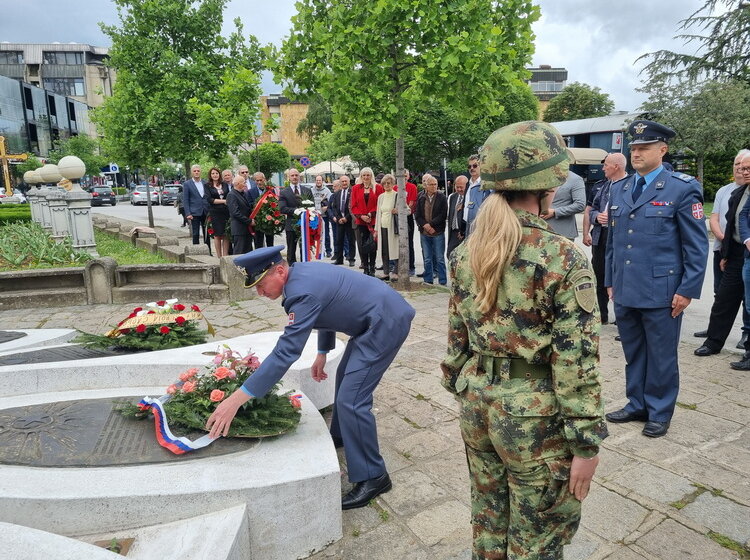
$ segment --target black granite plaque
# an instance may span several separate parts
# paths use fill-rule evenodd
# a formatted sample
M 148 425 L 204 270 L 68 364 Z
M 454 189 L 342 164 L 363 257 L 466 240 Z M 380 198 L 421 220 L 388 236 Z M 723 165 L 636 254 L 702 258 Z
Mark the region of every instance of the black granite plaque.
M 182 461 L 245 451 L 260 443 L 258 439 L 222 438 L 205 448 L 178 456 L 159 445 L 155 436 L 153 416 L 138 420 L 124 417 L 114 409 L 115 403 L 110 399 L 58 402 L 0 410 L 0 464 L 10 464 L 40 467 L 90 467 L 147 464 Z M 174 429 L 174 436 L 185 436 L 193 440 L 202 436 L 206 432 L 178 430 Z M 121 399 L 136 402 L 142 397 L 128 397 Z
M 46 348 L 30 351 L 21 352 L 0 356 L 0 366 L 33 364 L 62 361 L 74 361 L 86 359 L 116 356 L 134 353 L 107 349 L 98 349 L 88 348 L 78 345 L 70 345 L 60 347 Z
M 14 331 L 0 331 L 0 344 L 8 342 L 22 338 L 28 335 L 27 333 Z

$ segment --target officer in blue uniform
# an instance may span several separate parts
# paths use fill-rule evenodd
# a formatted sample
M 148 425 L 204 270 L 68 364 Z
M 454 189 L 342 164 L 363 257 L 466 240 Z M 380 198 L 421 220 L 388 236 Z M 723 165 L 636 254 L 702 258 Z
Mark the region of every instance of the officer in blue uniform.
M 646 421 L 642 434 L 659 438 L 667 433 L 676 402 L 679 386 L 677 351 L 682 313 L 692 299 L 700 297 L 708 254 L 708 242 L 704 216 L 702 187 L 692 176 L 665 170 L 661 162 L 668 149 L 667 143 L 676 132 L 654 121 L 637 120 L 629 126 L 631 163 L 636 172 L 632 177 L 612 186 L 609 211 L 610 234 L 607 241 L 605 279 L 614 307 L 626 362 L 626 392 L 629 402 L 623 409 L 606 414 L 607 421 L 614 422 Z
M 264 396 L 282 377 L 299 357 L 313 329 L 318 329 L 318 355 L 312 366 L 312 376 L 317 382 L 326 379 L 325 366 L 327 352 L 335 347 L 335 332 L 341 332 L 350 336 L 336 374 L 334 407 L 330 431 L 336 447 L 344 446 L 349 478 L 356 485 L 342 500 L 342 509 L 364 507 L 372 498 L 391 489 L 391 482 L 379 450 L 375 420 L 371 411 L 374 390 L 408 335 L 415 312 L 399 293 L 377 279 L 326 263 L 299 262 L 290 267 L 281 257 L 282 245 L 256 250 L 235 258 L 234 262 L 246 275 L 245 287 L 256 287 L 259 295 L 274 299 L 283 296 L 282 305 L 289 316 L 288 324 L 272 352 L 242 387 L 219 405 L 207 422 L 211 437 L 226 435 L 238 408 L 250 398 Z

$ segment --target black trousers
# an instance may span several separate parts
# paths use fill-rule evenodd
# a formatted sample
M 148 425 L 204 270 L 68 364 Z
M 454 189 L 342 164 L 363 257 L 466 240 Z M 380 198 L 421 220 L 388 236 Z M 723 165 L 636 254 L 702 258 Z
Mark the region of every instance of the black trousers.
M 192 238 L 192 244 L 196 245 L 200 244 L 200 239 L 202 234 L 205 235 L 205 226 L 206 214 L 197 216 L 193 214 L 191 222 Z
M 464 239 L 459 237 L 460 230 L 450 229 L 448 235 L 448 240 L 447 244 L 446 255 L 449 256 L 452 252 Z
M 720 268 L 721 254 L 720 250 L 713 250 L 713 256 L 714 287 L 713 285 L 714 296 L 718 291 L 723 273 Z M 743 321 L 743 325 L 742 329 L 743 333 L 750 333 L 750 315 L 745 304 L 742 305 Z M 742 302 L 745 302 L 744 297 Z
M 266 234 L 262 232 L 256 232 L 254 235 L 255 248 L 270 247 L 274 246 L 274 236 L 270 234 Z
M 287 262 L 290 264 L 297 262 L 296 254 L 298 242 L 298 236 L 295 230 L 288 230 L 284 233 L 286 234 L 287 258 Z
M 602 228 L 602 232 L 599 241 L 598 245 L 592 245 L 592 267 L 594 271 L 597 285 L 596 290 L 598 304 L 600 309 L 601 319 L 602 322 L 608 322 L 608 307 L 609 299 L 606 287 L 604 286 L 605 272 L 606 236 L 608 232 L 608 228 Z
M 242 235 L 232 234 L 232 246 L 233 254 L 236 255 L 244 254 L 253 250 L 252 241 L 252 237 L 249 233 Z
M 357 238 L 358 250 L 360 254 L 360 257 L 365 268 L 365 272 L 370 272 L 374 273 L 377 251 L 372 251 L 366 254 L 362 252 L 362 248 L 366 241 L 370 239 L 372 235 L 368 226 L 366 225 L 357 225 Z
M 742 277 L 742 270 L 744 262 L 744 246 L 731 240 L 728 259 L 719 284 L 710 313 L 707 339 L 704 344 L 713 350 L 718 351 L 723 347 L 731 330 L 744 296 L 744 285 Z M 750 352 L 750 340 L 745 345 L 745 350 Z
M 352 227 L 351 223 L 348 222 L 343 224 L 334 224 L 336 231 L 336 236 L 334 252 L 335 256 L 335 263 L 339 264 L 343 264 L 344 258 L 344 247 L 345 239 L 348 239 L 348 253 L 346 256 L 346 260 L 354 262 L 356 254 L 354 229 Z

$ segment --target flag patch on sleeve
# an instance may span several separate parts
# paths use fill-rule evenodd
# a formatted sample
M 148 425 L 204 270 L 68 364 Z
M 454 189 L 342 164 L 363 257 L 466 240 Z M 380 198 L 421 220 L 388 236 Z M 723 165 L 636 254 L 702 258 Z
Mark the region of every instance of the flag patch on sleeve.
M 702 219 L 704 218 L 704 214 L 703 207 L 702 203 L 696 203 L 692 205 L 692 214 L 695 219 Z

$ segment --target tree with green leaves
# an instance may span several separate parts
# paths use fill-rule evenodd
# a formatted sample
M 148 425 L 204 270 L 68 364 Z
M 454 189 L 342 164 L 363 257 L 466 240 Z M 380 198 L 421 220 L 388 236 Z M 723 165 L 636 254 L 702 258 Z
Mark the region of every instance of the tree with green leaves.
M 273 69 L 293 98 L 317 92 L 331 105 L 334 121 L 357 134 L 366 142 L 393 138 L 395 146 L 400 231 L 407 232 L 404 178 L 404 138 L 406 131 L 404 117 L 430 101 L 447 107 L 462 108 L 467 123 L 502 114 L 498 93 L 525 86 L 523 81 L 533 48 L 531 24 L 539 17 L 539 9 L 529 0 L 454 0 L 446 4 L 425 0 L 405 2 L 350 0 L 302 0 L 297 3 L 298 13 L 293 17 L 291 35 L 283 42 Z M 399 288 L 408 289 L 408 254 L 407 235 L 400 238 Z
M 314 139 L 324 132 L 330 132 L 332 128 L 333 124 L 332 114 L 330 106 L 321 95 L 316 93 L 309 96 L 308 103 L 308 108 L 306 116 L 299 122 L 296 130 L 299 135 L 306 135 L 309 139 Z
M 644 55 L 637 60 L 646 59 L 650 61 L 643 71 L 651 77 L 664 77 L 673 78 L 680 82 L 690 82 L 707 78 L 722 80 L 750 82 L 750 7 L 746 0 L 706 0 L 702 6 L 688 17 L 680 21 L 679 29 L 683 31 L 674 38 L 683 40 L 686 46 L 690 46 L 691 53 L 682 53 L 666 50 L 661 50 Z
M 222 33 L 223 13 L 227 0 L 114 0 L 120 19 L 119 25 L 101 25 L 102 31 L 111 38 L 110 63 L 119 73 L 112 95 L 94 113 L 94 120 L 104 136 L 104 149 L 119 162 L 135 167 L 153 165 L 165 159 L 185 162 L 187 176 L 189 163 L 203 155 L 219 157 L 244 142 L 252 140 L 258 111 L 255 102 L 259 93 L 257 75 L 262 65 L 263 55 L 255 37 L 244 38 L 241 22 L 235 19 L 235 30 L 227 40 Z
M 544 121 L 549 122 L 555 122 L 606 116 L 614 110 L 614 103 L 609 96 L 598 88 L 577 82 L 573 82 L 565 87 L 560 93 L 551 99 L 544 113 Z
M 68 155 L 72 155 L 76 156 L 82 160 L 86 167 L 86 174 L 98 176 L 102 169 L 109 164 L 109 160 L 104 156 L 100 155 L 99 144 L 98 140 L 86 135 L 79 135 L 55 142 L 55 148 L 49 152 L 49 159 L 51 163 L 58 163 L 61 158 Z
M 649 100 L 641 107 L 645 111 L 657 115 L 660 122 L 674 129 L 678 134 L 670 146 L 670 150 L 683 150 L 696 157 L 696 175 L 701 182 L 704 178 L 704 158 L 713 155 L 718 155 L 737 150 L 750 144 L 750 85 L 744 82 L 735 81 L 731 82 L 711 81 L 703 83 L 699 86 L 690 88 L 685 84 L 669 84 L 669 79 L 665 76 L 662 81 L 651 81 L 642 91 L 649 94 Z
M 264 173 L 268 179 L 274 173 L 284 171 L 290 167 L 290 155 L 287 149 L 280 144 L 270 142 L 257 145 L 257 149 L 245 151 L 238 156 L 240 163 L 247 166 L 252 173 L 259 171 Z

